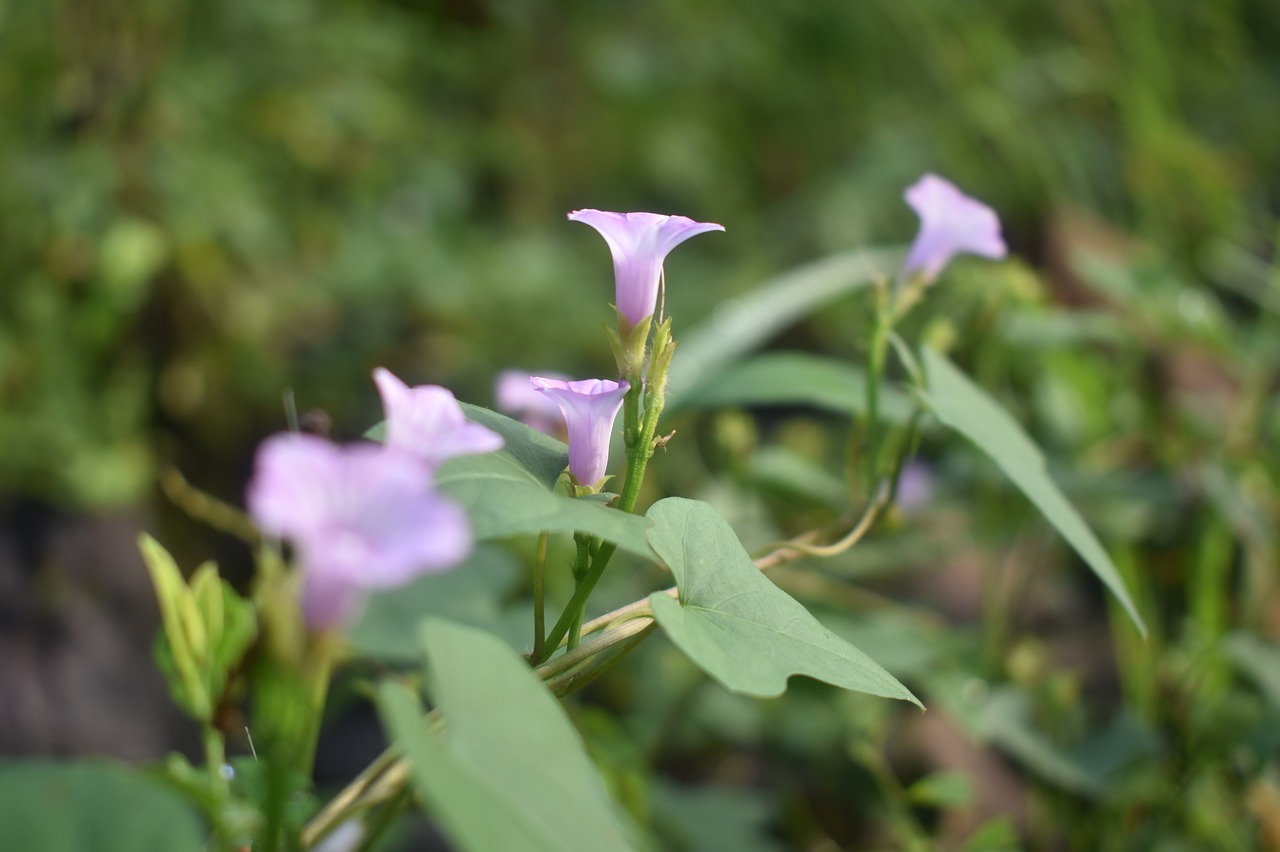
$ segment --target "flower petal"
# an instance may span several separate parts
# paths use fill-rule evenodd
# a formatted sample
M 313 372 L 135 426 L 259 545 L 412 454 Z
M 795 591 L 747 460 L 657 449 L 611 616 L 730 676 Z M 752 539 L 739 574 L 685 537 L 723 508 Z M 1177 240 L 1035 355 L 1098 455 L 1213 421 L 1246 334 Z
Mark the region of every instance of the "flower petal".
M 926 174 L 904 192 L 904 198 L 920 217 L 921 227 L 905 261 L 904 270 L 907 274 L 920 272 L 929 280 L 935 279 L 956 254 L 967 253 L 994 259 L 1005 258 L 1007 251 L 997 215 L 989 206 L 964 194 L 950 182 L 933 174 Z
M 387 423 L 386 443 L 388 447 L 416 455 L 433 467 L 452 456 L 492 452 L 504 446 L 502 437 L 484 426 L 468 421 L 452 392 L 440 386 L 426 385 L 411 388 L 387 370 L 379 367 L 372 374 L 382 397 Z
M 260 446 L 246 504 L 253 518 L 266 532 L 292 540 L 303 577 L 303 608 L 311 625 L 328 628 L 349 617 L 366 589 L 398 586 L 421 574 L 449 569 L 465 559 L 473 544 L 469 521 L 462 508 L 430 487 L 430 467 L 417 456 L 373 443 L 338 446 L 315 436 L 292 434 L 271 437 Z
M 569 220 L 582 222 L 596 229 L 609 245 L 615 265 L 616 306 L 620 314 L 633 326 L 654 313 L 663 265 L 666 255 L 679 244 L 695 235 L 724 228 L 720 224 L 698 222 L 686 217 L 641 212 L 621 213 L 584 209 L 568 213 Z
M 629 383 L 606 380 L 561 381 L 544 377 L 529 377 L 533 386 L 555 400 L 563 413 L 568 433 L 569 459 L 570 474 L 577 484 L 583 486 L 594 486 L 604 477 L 607 470 L 610 438 L 618 412 L 630 387 Z

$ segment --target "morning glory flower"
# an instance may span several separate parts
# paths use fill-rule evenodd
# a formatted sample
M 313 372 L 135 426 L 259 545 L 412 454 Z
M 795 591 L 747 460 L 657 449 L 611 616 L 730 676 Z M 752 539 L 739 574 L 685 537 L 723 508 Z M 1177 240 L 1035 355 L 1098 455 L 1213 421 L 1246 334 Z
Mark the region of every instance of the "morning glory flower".
M 533 387 L 528 373 L 517 370 L 506 370 L 499 374 L 495 386 L 495 405 L 499 411 L 518 417 L 524 424 L 540 432 L 555 437 L 564 438 L 564 420 L 558 405 L 553 399 Z M 545 378 L 567 381 L 569 377 L 559 373 L 546 373 Z
M 933 174 L 926 174 L 904 192 L 904 198 L 921 219 L 921 227 L 905 261 L 904 272 L 908 274 L 919 272 L 928 280 L 935 279 L 956 253 L 969 253 L 992 259 L 1004 258 L 1007 252 L 997 215 L 989 206 L 964 194 L 950 182 Z
M 610 439 L 615 419 L 630 385 L 625 381 L 598 380 L 564 381 L 542 377 L 529 377 L 533 386 L 556 401 L 562 411 L 568 432 L 569 466 L 571 477 L 579 486 L 595 486 L 604 478 L 607 467 Z
M 433 385 L 410 387 L 384 368 L 378 367 L 372 375 L 382 397 L 386 419 L 386 446 L 417 456 L 433 468 L 446 459 L 458 455 L 488 453 L 499 449 L 504 445 L 501 436 L 484 426 L 468 421 L 455 397 L 448 389 Z
M 616 306 L 620 314 L 633 327 L 655 312 L 663 262 L 667 254 L 679 244 L 695 235 L 724 228 L 719 224 L 697 222 L 684 216 L 672 216 L 641 212 L 621 213 L 584 209 L 567 214 L 570 220 L 583 222 L 596 229 L 608 243 L 614 261 L 616 285 Z
M 472 533 L 463 508 L 432 490 L 428 467 L 418 459 L 373 443 L 340 446 L 313 435 L 288 433 L 270 437 L 259 446 L 246 501 L 250 516 L 265 533 L 292 541 L 302 579 L 302 611 L 309 625 L 318 630 L 338 627 L 350 620 L 367 590 L 400 586 L 422 574 L 444 571 L 459 564 L 472 550 Z

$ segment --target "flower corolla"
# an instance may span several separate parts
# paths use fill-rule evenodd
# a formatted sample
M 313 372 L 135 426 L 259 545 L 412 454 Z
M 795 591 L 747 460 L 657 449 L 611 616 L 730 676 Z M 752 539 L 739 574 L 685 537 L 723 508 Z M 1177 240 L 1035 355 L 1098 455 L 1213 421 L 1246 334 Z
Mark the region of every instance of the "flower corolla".
M 698 222 L 687 217 L 643 212 L 621 213 L 584 209 L 568 213 L 569 220 L 582 222 L 596 229 L 606 241 L 611 251 L 615 269 L 615 304 L 621 316 L 632 328 L 655 312 L 663 264 L 668 253 L 682 242 L 696 235 L 715 230 L 724 231 L 720 224 Z
M 537 389 L 555 400 L 564 416 L 568 437 L 570 475 L 579 486 L 595 487 L 604 477 L 607 469 L 610 438 L 617 414 L 630 387 L 627 381 L 597 380 L 565 381 L 542 377 L 530 377 L 529 381 Z
M 903 270 L 908 274 L 921 273 L 927 281 L 935 279 L 956 254 L 967 253 L 993 259 L 1005 258 L 1007 251 L 997 214 L 987 205 L 962 193 L 954 184 L 934 174 L 926 174 L 904 192 L 904 198 L 921 219 L 920 230 L 908 253 Z
M 386 447 L 418 457 L 433 468 L 446 459 L 454 456 L 492 452 L 504 446 L 502 437 L 484 426 L 468 421 L 452 392 L 441 386 L 429 385 L 410 387 L 386 369 L 379 366 L 372 375 L 382 398 L 386 420 Z
M 461 507 L 432 489 L 429 467 L 417 457 L 370 443 L 340 446 L 313 435 L 288 433 L 267 438 L 258 449 L 246 501 L 250 515 L 265 533 L 292 541 L 302 577 L 302 611 L 310 627 L 321 630 L 339 627 L 350 620 L 367 590 L 397 587 L 424 573 L 445 571 L 461 562 L 472 549 L 470 521 Z
M 519 370 L 506 370 L 499 374 L 495 384 L 495 405 L 499 411 L 517 417 L 527 426 L 548 435 L 564 438 L 564 420 L 558 404 L 553 399 L 532 386 L 530 374 Z M 549 372 L 543 375 L 547 379 L 568 381 L 569 376 Z

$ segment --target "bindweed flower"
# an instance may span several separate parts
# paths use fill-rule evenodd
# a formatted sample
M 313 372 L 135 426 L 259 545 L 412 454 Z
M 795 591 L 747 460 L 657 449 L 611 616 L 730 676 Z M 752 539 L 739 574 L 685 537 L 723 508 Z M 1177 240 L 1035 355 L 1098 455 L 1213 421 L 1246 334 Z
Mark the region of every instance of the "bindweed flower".
M 895 501 L 901 511 L 906 515 L 917 515 L 933 501 L 937 490 L 936 477 L 931 467 L 925 462 L 913 459 L 902 467 L 896 487 Z
M 594 487 L 603 479 L 607 468 L 610 438 L 616 416 L 630 387 L 629 383 L 604 380 L 564 381 L 542 377 L 530 377 L 529 381 L 535 388 L 555 400 L 563 413 L 568 435 L 570 477 L 580 486 Z
M 932 174 L 926 174 L 904 192 L 904 198 L 921 219 L 921 227 L 904 263 L 905 274 L 922 273 L 927 281 L 935 279 L 955 254 L 968 253 L 992 259 L 1003 258 L 1007 253 L 998 218 L 993 210 L 982 202 L 965 195 L 949 181 Z
M 596 229 L 605 239 L 613 255 L 616 284 L 616 308 L 630 326 L 635 326 L 655 312 L 664 259 L 669 252 L 682 242 L 696 235 L 715 230 L 724 231 L 723 226 L 713 223 L 703 223 L 681 216 L 672 216 L 641 212 L 621 213 L 584 209 L 567 214 L 570 220 L 583 222 Z
M 499 374 L 495 387 L 495 403 L 498 410 L 517 417 L 526 425 L 542 433 L 556 437 L 564 437 L 564 420 L 558 405 L 552 398 L 532 387 L 530 374 L 516 370 L 507 370 Z M 559 373 L 547 373 L 544 378 L 567 381 L 569 377 Z
M 502 437 L 484 426 L 468 421 L 452 392 L 440 386 L 426 385 L 411 388 L 387 370 L 379 366 L 372 375 L 382 398 L 386 420 L 386 446 L 414 455 L 433 467 L 453 456 L 485 453 L 498 450 L 504 445 Z
M 469 520 L 461 507 L 432 490 L 428 466 L 415 457 L 371 443 L 341 446 L 311 435 L 290 433 L 270 437 L 259 446 L 246 501 L 250 515 L 265 533 L 292 541 L 302 576 L 302 611 L 309 625 L 317 630 L 339 627 L 351 618 L 367 590 L 400 586 L 422 574 L 448 570 L 463 560 L 473 547 Z

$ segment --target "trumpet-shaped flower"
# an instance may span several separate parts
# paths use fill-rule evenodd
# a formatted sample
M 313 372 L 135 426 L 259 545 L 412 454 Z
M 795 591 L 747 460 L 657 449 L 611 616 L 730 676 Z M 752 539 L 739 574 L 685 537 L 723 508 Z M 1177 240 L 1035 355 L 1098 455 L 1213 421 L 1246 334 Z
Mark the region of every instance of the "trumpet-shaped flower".
M 596 229 L 608 243 L 614 260 L 616 289 L 616 307 L 628 324 L 635 326 L 655 312 L 657 298 L 664 259 L 673 248 L 693 236 L 713 230 L 725 230 L 720 224 L 697 222 L 684 216 L 672 216 L 641 212 L 621 213 L 584 209 L 567 214 L 570 220 L 583 222 Z
M 921 227 L 905 261 L 904 270 L 907 274 L 922 273 L 928 281 L 935 279 L 956 253 L 969 253 L 992 259 L 1003 258 L 1007 252 L 997 215 L 989 206 L 964 194 L 950 182 L 933 174 L 926 174 L 904 192 L 904 198 L 921 219 Z
M 339 627 L 353 615 L 366 590 L 396 587 L 422 574 L 448 570 L 463 560 L 472 548 L 472 533 L 464 509 L 432 490 L 428 466 L 415 457 L 371 443 L 341 446 L 307 434 L 281 434 L 268 439 L 259 446 L 246 501 L 250 515 L 264 532 L 293 542 L 302 576 L 302 609 L 308 624 L 317 629 Z
M 528 373 L 517 370 L 506 370 L 499 374 L 495 387 L 495 403 L 498 410 L 517 417 L 527 426 L 545 434 L 560 438 L 564 437 L 564 421 L 558 404 L 551 398 L 533 387 Z M 545 378 L 568 381 L 568 376 L 556 373 L 548 373 Z
M 378 367 L 373 375 L 383 401 L 386 423 L 386 445 L 390 448 L 412 454 L 434 467 L 447 458 L 459 455 L 486 453 L 500 449 L 504 443 L 502 437 L 484 426 L 468 421 L 454 395 L 447 388 L 431 385 L 409 387 L 386 369 Z
M 607 468 L 610 438 L 616 416 L 630 387 L 629 383 L 604 380 L 564 381 L 542 377 L 529 377 L 533 386 L 556 401 L 564 415 L 568 436 L 570 474 L 574 481 L 580 486 L 596 486 L 604 476 Z

